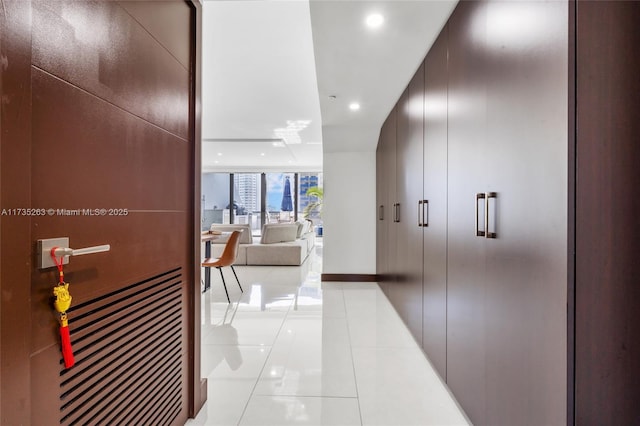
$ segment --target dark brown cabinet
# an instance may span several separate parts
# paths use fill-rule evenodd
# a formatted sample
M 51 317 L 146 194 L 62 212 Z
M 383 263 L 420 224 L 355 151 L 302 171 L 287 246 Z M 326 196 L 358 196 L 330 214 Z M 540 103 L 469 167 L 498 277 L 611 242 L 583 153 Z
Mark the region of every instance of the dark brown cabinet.
M 446 356 L 447 270 L 447 124 L 448 89 L 447 56 L 448 29 L 446 26 L 427 55 L 424 65 L 424 128 L 423 183 L 422 211 L 423 251 L 422 265 L 423 269 L 423 314 L 422 343 L 425 352 L 442 377 L 446 380 Z
M 380 199 L 400 206 L 400 222 L 381 228 L 381 286 L 473 423 L 479 425 L 639 424 L 640 418 L 639 394 L 640 372 L 640 262 L 640 173 L 639 160 L 640 58 L 636 53 L 640 40 L 640 2 L 507 2 L 490 0 L 459 3 L 382 129 L 378 152 Z M 423 82 L 423 119 L 415 105 L 420 77 Z M 414 256 L 418 240 L 422 240 L 421 257 Z M 420 120 L 423 126 L 422 145 L 418 144 Z M 421 153 L 422 169 L 413 161 Z M 421 328 L 415 319 L 421 310 Z
M 560 2 L 521 4 L 506 2 L 482 2 L 456 10 L 449 23 L 449 146 L 448 353 L 447 381 L 476 424 L 561 424 L 565 422 L 566 388 L 567 166 L 568 56 L 567 5 Z M 532 26 L 526 25 L 533 16 L 545 17 Z M 474 203 L 478 204 L 479 215 L 476 220 Z M 477 227 L 483 236 L 477 236 L 472 227 Z M 485 195 L 495 191 L 495 198 Z
M 401 205 L 410 204 L 410 226 L 401 223 L 390 231 L 396 235 L 396 280 L 385 283 L 387 295 L 474 424 L 553 425 L 566 423 L 567 238 L 568 154 L 568 8 L 566 2 L 520 3 L 483 1 L 460 3 L 397 104 L 396 193 Z M 412 101 L 421 97 L 422 113 L 410 107 Z M 423 77 L 422 96 L 416 95 L 418 78 Z M 422 132 L 410 130 L 421 126 L 410 120 L 421 116 Z M 414 257 L 416 240 L 421 242 L 420 258 Z M 411 305 L 417 298 L 423 303 L 420 311 Z M 422 167 L 413 164 L 415 155 L 421 155 Z M 419 311 L 421 315 L 421 328 L 414 323 Z M 413 182 L 421 182 L 422 188 L 412 188 Z M 535 17 L 535 26 L 528 24 Z
M 418 343 L 422 343 L 423 301 L 423 229 L 421 225 L 423 189 L 422 175 L 423 171 L 424 109 L 424 67 L 421 65 L 410 82 L 382 127 L 377 158 L 378 206 L 378 223 L 377 230 L 382 233 L 378 238 L 379 243 L 377 252 L 378 274 L 384 278 L 381 282 L 381 286 L 401 317 L 407 325 Z
M 447 264 L 447 320 L 446 324 L 447 346 L 447 383 L 474 424 L 485 424 L 487 393 L 485 389 L 487 376 L 485 367 L 487 360 L 487 313 L 486 240 L 476 236 L 476 227 L 484 227 L 484 216 L 475 217 L 476 208 L 482 216 L 485 212 L 481 200 L 476 200 L 476 194 L 490 190 L 487 183 L 486 122 L 486 87 L 483 52 L 478 47 L 486 32 L 486 3 L 471 2 L 465 7 L 458 7 L 448 22 L 448 104 L 447 115 L 448 181 Z
M 418 200 L 422 200 L 423 183 L 421 178 L 423 167 L 423 145 L 424 69 L 421 65 L 401 97 L 397 107 L 396 172 L 396 181 L 397 215 L 393 233 L 397 236 L 396 251 L 397 255 L 395 279 L 394 285 L 389 287 L 389 297 L 419 344 L 422 340 L 422 229 L 419 225 L 419 207 Z
M 377 238 L 377 274 L 381 276 L 380 285 L 383 291 L 388 294 L 389 283 L 394 281 L 394 271 L 390 268 L 395 268 L 396 256 L 395 249 L 397 237 L 392 233 L 396 214 L 396 192 L 395 185 L 396 179 L 395 175 L 396 165 L 396 110 L 394 107 L 382 127 L 378 149 L 377 160 L 377 199 L 378 203 Z

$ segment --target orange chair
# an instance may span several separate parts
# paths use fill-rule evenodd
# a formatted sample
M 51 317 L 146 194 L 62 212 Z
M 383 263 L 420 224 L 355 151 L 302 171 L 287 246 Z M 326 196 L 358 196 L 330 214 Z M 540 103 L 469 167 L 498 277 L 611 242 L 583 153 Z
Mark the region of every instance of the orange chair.
M 215 267 L 220 271 L 226 295 L 230 304 L 230 300 L 225 281 L 221 268 L 230 265 L 242 293 L 243 291 L 236 273 L 233 267 L 233 264 L 237 258 L 240 234 L 244 231 L 242 230 L 235 230 L 230 235 L 220 258 L 210 258 L 206 259 L 202 262 L 202 266 L 208 268 Z

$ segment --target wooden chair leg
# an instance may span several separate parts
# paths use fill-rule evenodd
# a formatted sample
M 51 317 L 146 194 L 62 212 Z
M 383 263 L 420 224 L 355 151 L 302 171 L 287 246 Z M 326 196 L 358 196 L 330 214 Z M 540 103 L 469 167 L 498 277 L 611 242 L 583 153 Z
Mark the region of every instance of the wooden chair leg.
M 223 283 L 223 284 L 228 301 L 229 304 L 230 302 L 230 300 L 226 285 L 226 283 L 222 272 L 222 268 L 218 267 L 217 269 L 219 270 Z
M 234 268 L 233 269 L 233 265 L 230 265 L 231 268 L 233 272 L 238 284 L 240 288 L 241 292 L 243 292 L 243 290 L 241 286 L 238 278 Z

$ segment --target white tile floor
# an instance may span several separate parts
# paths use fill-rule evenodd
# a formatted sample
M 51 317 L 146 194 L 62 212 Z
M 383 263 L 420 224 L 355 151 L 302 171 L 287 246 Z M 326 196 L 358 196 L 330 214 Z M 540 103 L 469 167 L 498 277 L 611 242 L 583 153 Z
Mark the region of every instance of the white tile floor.
M 245 291 L 241 294 L 230 270 L 227 283 L 232 303 L 228 305 L 217 271 L 212 271 L 212 289 L 202 295 L 202 374 L 208 378 L 208 400 L 196 418 L 188 421 L 187 425 L 437 425 L 465 425 L 469 423 L 378 286 L 372 283 L 320 283 L 321 249 L 320 243 L 317 252 L 300 267 L 235 267 Z

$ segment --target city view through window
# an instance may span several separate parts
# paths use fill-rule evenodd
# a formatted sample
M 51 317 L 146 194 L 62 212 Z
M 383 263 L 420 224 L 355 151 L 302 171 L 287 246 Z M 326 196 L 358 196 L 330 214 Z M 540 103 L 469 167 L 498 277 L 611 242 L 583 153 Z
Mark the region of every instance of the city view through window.
M 254 234 L 259 236 L 263 223 L 280 223 L 306 219 L 311 220 L 316 228 L 323 225 L 318 207 L 322 200 L 317 195 L 307 195 L 308 189 L 322 188 L 322 173 L 300 173 L 205 173 L 202 177 L 202 229 L 207 230 L 213 223 L 228 224 L 235 223 L 250 224 Z

